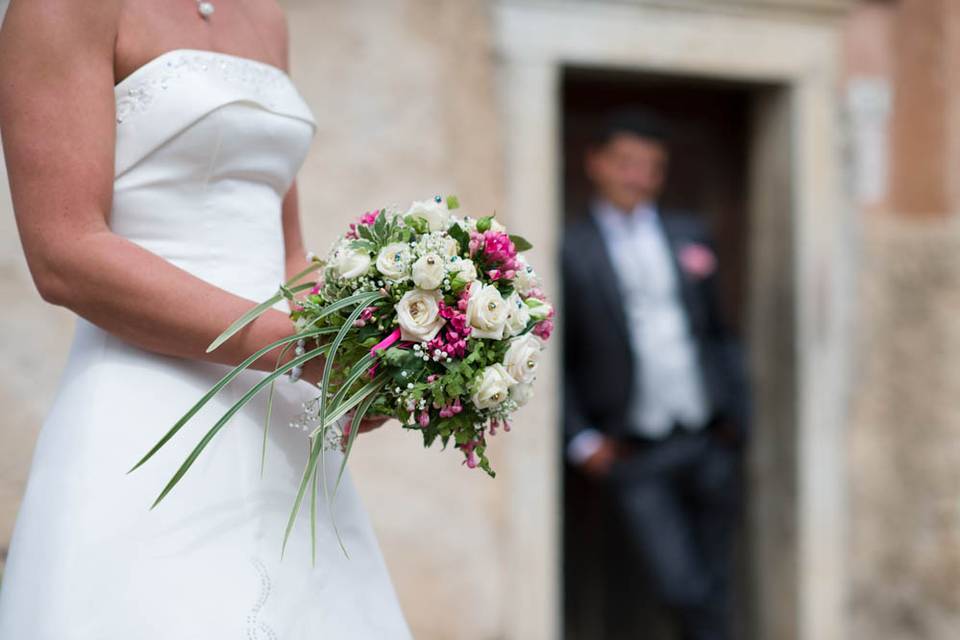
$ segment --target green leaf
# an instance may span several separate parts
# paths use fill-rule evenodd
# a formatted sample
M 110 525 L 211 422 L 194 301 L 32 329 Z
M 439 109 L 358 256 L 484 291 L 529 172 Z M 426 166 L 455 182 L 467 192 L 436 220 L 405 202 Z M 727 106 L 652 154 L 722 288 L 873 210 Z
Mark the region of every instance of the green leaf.
M 277 291 L 279 292 L 267 300 L 257 305 L 231 324 L 221 335 L 216 338 L 206 350 L 207 353 L 214 351 L 231 337 L 268 310 L 285 296 L 283 291 Z M 315 283 L 307 283 L 289 288 L 290 292 L 295 293 L 309 289 L 313 287 Z
M 521 236 L 517 235 L 510 235 L 509 237 L 518 252 L 528 251 L 533 248 L 533 245 L 527 240 Z
M 449 195 L 446 199 L 447 208 L 450 210 L 454 210 L 460 207 L 459 199 L 454 195 Z
M 359 237 L 366 240 L 376 243 L 376 241 L 370 226 L 361 224 L 356 225 L 356 232 Z
M 375 244 L 369 240 L 358 239 L 350 242 L 348 246 L 354 250 L 360 251 L 373 252 L 376 248 Z
M 405 223 L 416 231 L 419 235 L 426 234 L 429 230 L 429 222 L 424 218 L 419 216 L 409 215 L 404 218 Z
M 327 351 L 328 346 L 324 345 L 308 352 L 302 356 L 293 359 L 257 383 L 234 404 L 215 424 L 200 441 L 164 488 L 151 507 L 151 509 L 155 508 L 177 484 L 189 469 L 203 450 L 228 421 L 260 391 L 272 381 L 294 367 L 304 363 L 322 354 Z
M 448 234 L 457 241 L 460 247 L 460 250 L 463 251 L 467 249 L 469 245 L 469 234 L 458 224 L 453 224 L 448 230 Z
M 477 232 L 483 233 L 487 231 L 491 228 L 492 224 L 493 216 L 485 216 L 487 217 L 480 218 L 477 223 Z
M 260 349 L 234 368 L 223 377 L 195 404 L 188 410 L 166 434 L 161 438 L 147 454 L 128 471 L 128 474 L 144 464 L 158 451 L 205 405 L 225 386 L 262 356 L 279 346 L 294 342 L 301 338 L 306 338 L 333 333 L 336 328 L 321 328 L 289 336 L 276 341 Z
M 387 231 L 387 217 L 382 211 L 376 218 L 373 227 L 373 232 L 378 241 L 382 242 L 387 239 L 386 233 Z

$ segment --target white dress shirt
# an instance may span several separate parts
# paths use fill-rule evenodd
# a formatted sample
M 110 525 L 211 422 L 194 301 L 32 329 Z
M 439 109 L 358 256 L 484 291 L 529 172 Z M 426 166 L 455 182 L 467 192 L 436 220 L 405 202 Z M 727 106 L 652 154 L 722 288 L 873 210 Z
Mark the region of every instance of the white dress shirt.
M 708 420 L 710 410 L 703 385 L 696 347 L 682 300 L 673 256 L 655 208 L 649 205 L 641 205 L 626 214 L 604 201 L 594 202 L 592 213 L 598 224 L 615 271 L 623 303 L 636 373 L 628 419 L 635 435 L 655 439 L 666 437 L 677 423 L 691 431 L 701 429 Z M 568 456 L 575 463 L 581 463 L 592 455 L 600 445 L 603 436 L 588 428 L 572 440 L 568 448 Z

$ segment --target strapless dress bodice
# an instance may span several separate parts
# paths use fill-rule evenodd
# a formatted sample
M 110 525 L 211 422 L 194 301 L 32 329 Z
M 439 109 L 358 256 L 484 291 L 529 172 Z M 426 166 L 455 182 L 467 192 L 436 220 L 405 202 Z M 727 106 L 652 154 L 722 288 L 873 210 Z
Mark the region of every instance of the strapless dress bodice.
M 283 279 L 284 251 L 281 212 L 283 199 L 306 155 L 315 130 L 313 115 L 287 75 L 282 70 L 254 60 L 211 51 L 177 50 L 165 53 L 143 65 L 116 86 L 116 145 L 114 194 L 110 220 L 112 230 L 191 273 L 228 291 L 254 300 L 271 295 Z

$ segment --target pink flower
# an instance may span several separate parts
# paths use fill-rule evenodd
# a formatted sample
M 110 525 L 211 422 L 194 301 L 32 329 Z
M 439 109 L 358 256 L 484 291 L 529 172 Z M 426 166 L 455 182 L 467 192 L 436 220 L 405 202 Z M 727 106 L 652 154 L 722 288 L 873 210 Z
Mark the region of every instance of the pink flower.
M 381 214 L 382 210 L 374 210 L 376 211 L 366 212 L 361 216 L 359 224 L 367 226 L 372 226 L 376 221 L 377 217 Z
M 717 267 L 717 261 L 713 252 L 705 245 L 694 243 L 684 245 L 680 250 L 678 257 L 679 262 L 685 273 L 694 278 L 699 279 L 703 279 L 708 277 L 714 273 Z
M 420 427 L 424 428 L 428 427 L 430 423 L 430 419 L 428 411 L 423 411 L 420 415 L 418 420 Z
M 484 239 L 482 234 L 471 230 L 469 243 L 468 246 L 469 254 L 472 259 L 484 244 Z
M 517 261 L 517 252 L 514 244 L 506 233 L 489 230 L 482 235 L 483 245 L 483 253 L 488 263 L 499 266 L 499 273 L 495 280 L 503 277 L 512 279 L 520 265 Z M 471 246 L 474 240 L 471 239 Z
M 460 399 L 456 399 L 450 404 L 444 407 L 440 408 L 440 416 L 443 418 L 450 418 L 462 412 L 463 407 L 462 406 Z
M 362 215 L 358 223 L 351 223 L 349 226 L 349 230 L 345 235 L 346 238 L 351 239 L 356 239 L 359 237 L 356 229 L 358 225 L 368 226 L 372 226 L 375 222 L 377 218 L 382 212 L 382 210 L 374 210 L 376 211 L 367 212 Z
M 478 462 L 474 450 L 477 446 L 481 444 L 481 440 L 475 439 L 468 442 L 458 447 L 466 454 L 465 464 L 472 469 L 478 467 Z
M 454 358 L 461 358 L 466 355 L 468 346 L 467 341 L 472 331 L 472 327 L 468 323 L 465 313 L 459 309 L 460 305 L 454 307 L 441 300 L 438 304 L 439 315 L 447 321 L 443 327 L 434 338 L 427 343 L 427 349 L 430 354 L 438 350 Z
M 554 322 L 550 319 L 546 319 L 536 324 L 533 329 L 533 334 L 544 340 L 549 340 L 550 337 L 554 329 Z

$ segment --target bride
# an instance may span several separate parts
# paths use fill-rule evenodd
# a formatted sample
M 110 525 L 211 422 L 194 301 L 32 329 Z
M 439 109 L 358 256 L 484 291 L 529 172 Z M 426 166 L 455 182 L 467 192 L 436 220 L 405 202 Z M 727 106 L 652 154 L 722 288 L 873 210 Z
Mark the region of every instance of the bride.
M 287 75 L 287 33 L 283 14 L 274 0 L 98 0 L 12 0 L 0 36 L 0 125 L 17 222 L 28 265 L 42 298 L 79 315 L 74 341 L 55 401 L 40 434 L 0 593 L 0 638 L 42 640 L 279 639 L 390 640 L 410 637 L 369 521 L 351 484 L 347 480 L 332 508 L 350 558 L 341 553 L 325 510 L 317 516 L 316 563 L 311 562 L 309 513 L 302 513 L 282 559 L 280 542 L 307 452 L 306 435 L 288 427 L 314 389 L 305 382 L 278 384 L 273 423 L 265 447 L 266 467 L 261 477 L 264 406 L 248 404 L 162 504 L 150 512 L 149 505 L 202 432 L 277 361 L 277 353 L 264 358 L 191 422 L 195 430 L 171 442 L 156 458 L 129 476 L 126 472 L 216 380 L 255 349 L 293 331 L 282 308 L 268 313 L 211 355 L 204 349 L 228 324 L 305 266 L 294 179 L 316 130 L 312 114 Z M 333 476 L 339 466 L 340 452 L 327 452 L 326 471 Z M 316 359 L 301 374 L 312 383 L 320 376 Z

